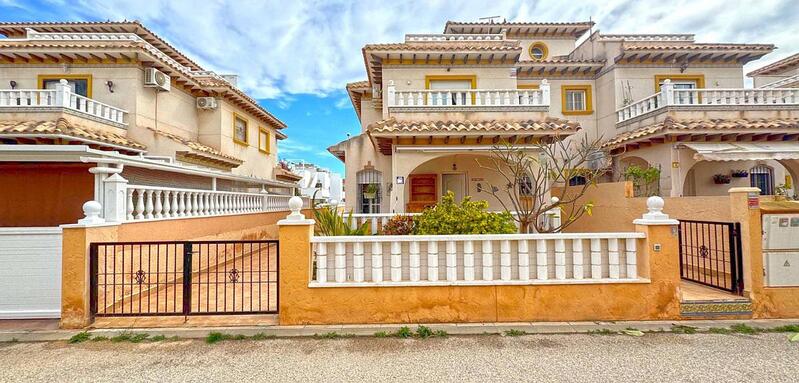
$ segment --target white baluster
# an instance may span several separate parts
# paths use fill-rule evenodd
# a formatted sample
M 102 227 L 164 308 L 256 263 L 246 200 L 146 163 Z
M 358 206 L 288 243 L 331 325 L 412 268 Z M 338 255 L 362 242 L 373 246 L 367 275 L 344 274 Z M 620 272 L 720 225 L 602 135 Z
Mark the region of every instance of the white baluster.
M 601 244 L 599 239 L 590 239 L 591 267 L 591 279 L 598 279 L 602 278 L 601 255 Z
M 378 233 L 378 220 L 376 217 L 372 217 L 370 220 L 370 224 L 372 233 L 374 235 Z
M 409 243 L 409 276 L 411 281 L 416 282 L 420 280 L 420 246 L 418 241 L 413 241 Z
M 637 263 L 636 238 L 627 238 L 625 244 L 625 251 L 626 273 L 626 277 L 630 279 L 638 279 L 637 270 Z
M 542 280 L 548 280 L 547 254 L 547 247 L 546 240 L 536 240 L 536 259 L 537 279 Z
M 530 280 L 529 273 L 529 255 L 528 240 L 518 240 L 518 254 L 519 276 L 519 280 L 526 281 Z
M 171 216 L 174 217 L 179 217 L 180 215 L 179 196 L 179 192 L 174 190 L 171 194 L 172 199 L 171 208 Z
M 170 196 L 173 192 L 169 190 L 165 190 L 164 192 L 163 190 L 163 203 L 161 216 L 167 218 L 171 218 L 171 203 Z
M 152 197 L 153 191 L 151 190 L 146 190 L 144 191 L 145 199 L 145 212 L 144 217 L 147 219 L 152 219 L 153 217 L 153 209 L 154 209 Z
M 445 253 L 446 253 L 446 276 L 448 281 L 457 281 L 457 262 L 456 243 L 453 241 L 447 241 Z
M 316 246 L 316 281 L 321 284 L 326 283 L 327 281 L 327 243 L 318 243 Z
M 200 192 L 202 193 L 198 193 L 197 197 L 198 201 L 198 215 L 202 216 L 206 214 L 205 209 L 205 200 L 204 202 L 205 197 L 205 193 Z
M 216 200 L 217 194 L 213 193 L 208 195 L 208 205 L 207 210 L 209 215 L 217 215 L 216 206 Z
M 134 219 L 133 213 L 134 209 L 134 205 L 133 198 L 134 189 L 128 188 L 126 192 L 127 192 L 127 200 L 126 209 L 127 213 L 126 217 L 129 221 Z
M 492 241 L 488 240 L 482 240 L 482 280 L 489 281 L 493 280 L 493 254 Z
M 428 274 L 427 276 L 429 281 L 438 281 L 438 263 L 438 242 L 434 241 L 429 241 L 427 248 L 427 254 Z
M 556 279 L 561 280 L 566 279 L 566 263 L 565 244 L 565 240 L 561 239 L 555 239 L 555 269 Z
M 364 261 L 364 248 L 362 242 L 354 242 L 353 245 L 353 280 L 356 282 L 362 282 L 365 280 Z
M 335 255 L 334 262 L 335 271 L 334 272 L 336 282 L 341 283 L 346 281 L 346 247 L 344 242 L 336 242 L 334 248 Z
M 618 279 L 620 275 L 620 264 L 619 243 L 617 238 L 609 238 L 608 241 L 608 248 L 609 270 L 609 277 L 612 279 Z
M 474 92 L 475 96 L 475 105 L 482 105 L 482 92 L 480 91 L 476 91 Z
M 144 189 L 136 189 L 137 200 L 136 203 L 136 214 L 135 219 L 139 220 L 144 219 L 145 203 Z
M 401 243 L 396 241 L 392 242 L 390 246 L 391 252 L 391 281 L 397 282 L 402 280 L 401 257 Z
M 572 248 L 573 270 L 573 279 L 583 279 L 584 275 L 583 264 L 583 248 L 581 239 L 574 239 L 572 242 Z
M 505 281 L 509 281 L 511 278 L 511 248 L 509 240 L 501 240 L 500 243 L 500 274 L 501 280 Z
M 469 281 L 474 281 L 474 252 L 473 241 L 468 240 L 463 242 L 463 265 L 464 269 L 463 276 L 464 280 Z
M 154 192 L 153 190 L 154 196 L 154 218 L 163 218 L 164 216 L 162 213 L 163 207 L 162 200 L 161 200 L 163 191 L 159 190 L 155 190 Z
M 372 258 L 371 262 L 372 266 L 372 282 L 382 282 L 383 278 L 383 273 L 382 250 L 382 242 L 372 242 Z

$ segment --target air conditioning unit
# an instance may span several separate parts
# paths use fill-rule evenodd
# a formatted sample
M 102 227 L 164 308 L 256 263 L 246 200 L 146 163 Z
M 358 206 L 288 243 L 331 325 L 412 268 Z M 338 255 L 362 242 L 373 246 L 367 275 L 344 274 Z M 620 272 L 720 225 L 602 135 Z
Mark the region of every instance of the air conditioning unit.
M 213 109 L 217 108 L 217 102 L 215 98 L 213 97 L 198 97 L 196 100 L 196 106 L 198 109 L 202 109 L 206 110 Z
M 156 88 L 162 91 L 170 91 L 171 85 L 171 81 L 169 76 L 162 72 L 154 68 L 145 68 L 144 86 Z

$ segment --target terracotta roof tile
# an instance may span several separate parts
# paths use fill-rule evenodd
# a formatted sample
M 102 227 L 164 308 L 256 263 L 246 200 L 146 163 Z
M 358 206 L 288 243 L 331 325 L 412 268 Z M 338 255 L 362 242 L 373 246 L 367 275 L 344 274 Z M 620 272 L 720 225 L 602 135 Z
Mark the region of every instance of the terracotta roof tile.
M 470 41 L 436 42 L 413 42 L 399 43 L 369 44 L 363 47 L 363 51 L 395 51 L 399 50 L 404 51 L 460 51 L 471 50 L 510 51 L 520 51 L 521 47 L 518 40 L 502 40 L 500 41 Z
M 184 145 L 193 151 L 211 155 L 216 157 L 220 157 L 233 162 L 243 163 L 243 160 L 237 158 L 223 153 L 209 146 L 185 138 L 172 133 L 154 129 L 150 127 L 146 127 L 156 134 L 170 139 Z
M 543 60 L 519 60 L 517 65 L 522 66 L 548 65 L 573 64 L 603 65 L 605 62 L 605 60 L 598 60 L 584 59 L 586 60 L 564 58 L 558 57 L 552 57 L 554 58 Z
M 794 133 L 799 133 L 799 118 L 773 119 L 714 119 L 692 120 L 675 120 L 668 116 L 663 122 L 636 129 L 632 131 L 622 133 L 603 144 L 603 147 L 614 147 L 624 143 L 651 136 L 663 134 L 669 132 L 676 132 L 683 133 L 687 131 L 695 131 L 699 132 L 711 130 L 720 130 L 724 131 L 737 130 L 751 131 L 752 130 L 794 130 Z
M 364 81 L 359 81 L 346 84 L 346 89 L 350 90 L 351 91 L 357 91 L 368 90 L 370 89 L 370 85 L 368 80 L 362 80 Z
M 799 53 L 797 53 L 762 67 L 754 70 L 748 73 L 747 76 L 763 75 L 777 73 L 781 70 L 787 69 L 792 67 L 799 66 Z
M 63 118 L 57 120 L 41 121 L 0 121 L 0 135 L 15 135 L 35 137 L 45 137 L 55 135 L 71 137 L 81 141 L 83 140 L 104 143 L 127 148 L 142 152 L 147 147 L 141 144 L 121 135 L 113 133 L 76 125 Z
M 649 42 L 644 43 L 625 43 L 623 47 L 624 50 L 747 50 L 770 51 L 776 47 L 771 44 L 746 44 L 724 43 L 690 43 L 682 44 L 678 43 L 664 44 L 653 44 Z
M 574 122 L 553 118 L 548 118 L 542 121 L 532 120 L 517 120 L 459 121 L 398 121 L 393 118 L 372 123 L 367 127 L 370 133 L 384 134 L 417 133 L 511 133 L 538 132 L 561 132 L 570 134 L 580 129 L 580 125 Z

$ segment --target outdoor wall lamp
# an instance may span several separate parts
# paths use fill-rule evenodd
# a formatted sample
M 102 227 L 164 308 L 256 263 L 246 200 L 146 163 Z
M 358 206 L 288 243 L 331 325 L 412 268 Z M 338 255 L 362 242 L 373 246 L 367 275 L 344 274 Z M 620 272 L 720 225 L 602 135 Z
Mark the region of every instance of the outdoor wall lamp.
M 10 83 L 9 84 L 12 90 L 17 88 L 17 82 L 13 80 L 12 80 L 8 82 Z
M 109 80 L 104 84 L 107 86 L 110 93 L 114 93 L 113 87 L 114 89 L 114 85 L 113 81 Z

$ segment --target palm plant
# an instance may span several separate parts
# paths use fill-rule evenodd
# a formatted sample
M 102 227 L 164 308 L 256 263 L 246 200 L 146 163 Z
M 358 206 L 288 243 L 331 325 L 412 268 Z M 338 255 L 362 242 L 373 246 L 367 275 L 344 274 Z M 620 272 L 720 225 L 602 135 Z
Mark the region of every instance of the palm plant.
M 353 224 L 352 210 L 349 212 L 345 218 L 344 214 L 340 213 L 338 207 L 329 205 L 322 206 L 317 201 L 315 191 L 311 205 L 316 223 L 315 228 L 315 234 L 325 236 L 360 236 L 369 234 L 369 223 L 365 222 L 359 226 Z

